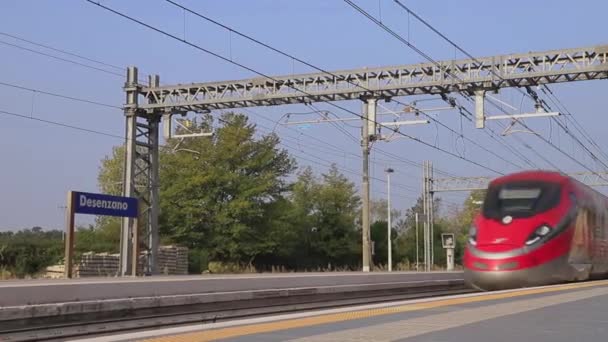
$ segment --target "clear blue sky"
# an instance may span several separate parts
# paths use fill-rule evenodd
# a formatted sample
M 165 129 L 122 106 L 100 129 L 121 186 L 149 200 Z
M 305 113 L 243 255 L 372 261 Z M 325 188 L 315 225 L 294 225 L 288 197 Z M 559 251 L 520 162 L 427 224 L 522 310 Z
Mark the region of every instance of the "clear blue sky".
M 0 3 L 0 31 L 120 66 L 137 65 L 143 73 L 159 73 L 162 84 L 248 78 L 254 75 L 79 0 L 34 1 L 30 0 L 5 0 Z M 65 198 L 68 190 L 97 191 L 96 177 L 101 160 L 120 140 L 0 114 L 0 230 L 35 226 L 62 227 Z M 340 69 L 423 62 L 423 58 L 382 31 L 342 1 L 280 1 L 260 0 L 192 1 L 181 0 L 183 4 L 324 68 Z M 408 1 L 403 1 L 475 56 L 607 44 L 604 24 L 608 3 L 601 1 L 585 2 L 585 6 L 574 5 L 571 1 Z M 1 44 L 0 82 L 8 83 L 119 105 L 124 101 L 121 78 Z M 0 109 L 120 135 L 124 133 L 124 121 L 120 110 L 68 101 L 0 85 Z M 186 15 L 185 38 L 266 73 L 275 74 L 310 71 L 304 67 L 234 36 L 191 15 Z M 552 86 L 556 93 L 600 146 L 606 146 L 605 98 L 608 88 L 606 81 L 592 81 Z M 301 130 L 345 151 L 342 156 L 323 147 L 307 136 L 299 135 L 297 128 L 277 128 L 293 153 L 311 159 L 318 157 L 350 170 L 360 171 L 360 160 L 349 153 L 360 154 L 358 145 L 330 125 L 321 125 Z M 113 1 L 103 3 L 181 36 L 184 31 L 184 13 L 161 0 Z M 433 160 L 437 168 L 461 175 L 485 175 L 489 172 L 407 140 L 380 143 L 374 147 L 420 162 L 425 159 Z M 412 19 L 409 26 L 409 36 L 414 44 L 436 59 L 452 59 L 455 55 L 454 50 Z M 408 36 L 408 16 L 391 1 L 359 0 L 359 4 L 375 16 L 381 14 L 385 23 L 404 35 Z M 387 164 L 396 169 L 395 183 L 419 189 L 421 171 L 374 152 L 373 177 L 384 178 L 382 170 Z M 403 129 L 408 133 L 452 151 L 463 151 L 463 144 L 445 130 L 429 126 Z M 563 133 L 559 137 L 554 124 L 552 132 L 548 120 L 530 120 L 530 124 L 570 153 L 586 163 L 593 165 Z M 286 112 L 307 111 L 303 106 L 253 108 L 252 118 L 268 129 Z M 519 136 L 568 172 L 582 169 L 528 135 Z M 508 164 L 466 143 L 464 149 L 467 157 L 505 171 L 512 171 Z M 511 160 L 515 158 L 467 122 L 463 122 L 464 134 Z M 399 210 L 409 207 L 418 193 L 395 184 L 395 205 Z M 437 118 L 460 131 L 460 121 L 456 112 L 441 112 Z M 0 35 L 0 41 L 30 48 L 66 58 L 74 58 L 43 49 Z M 500 97 L 518 107 L 522 96 L 505 90 Z M 385 184 L 373 181 L 373 198 L 384 198 Z M 462 195 L 446 195 L 447 200 L 456 203 L 462 200 Z M 360 104 L 353 102 L 344 105 L 355 110 L 360 110 Z M 357 137 L 359 128 L 345 127 Z M 517 145 L 530 159 L 534 154 Z M 347 174 L 358 184 L 357 174 Z M 325 104 L 318 104 L 320 108 L 331 109 Z M 303 167 L 311 162 L 299 160 Z M 312 164 L 319 171 L 324 166 Z M 346 118 L 348 113 L 336 113 Z M 81 217 L 79 222 L 91 222 Z

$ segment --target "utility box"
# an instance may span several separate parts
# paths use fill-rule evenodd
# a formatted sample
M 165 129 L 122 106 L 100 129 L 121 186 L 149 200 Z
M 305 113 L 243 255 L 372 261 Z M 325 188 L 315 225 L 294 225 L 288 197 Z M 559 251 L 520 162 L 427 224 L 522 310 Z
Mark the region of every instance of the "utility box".
M 452 233 L 442 233 L 442 245 L 445 250 L 446 248 L 446 254 L 447 270 L 450 271 L 454 270 L 454 259 L 455 239 L 455 235 Z

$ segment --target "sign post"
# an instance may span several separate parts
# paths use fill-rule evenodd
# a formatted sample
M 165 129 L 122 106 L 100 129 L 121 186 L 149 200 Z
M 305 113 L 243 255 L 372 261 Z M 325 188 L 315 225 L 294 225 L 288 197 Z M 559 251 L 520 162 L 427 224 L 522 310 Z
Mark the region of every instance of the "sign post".
M 455 238 L 453 233 L 443 233 L 442 236 L 442 244 L 444 249 L 446 249 L 446 253 L 447 271 L 453 271 L 454 269 L 454 256 L 455 242 Z
M 74 236 L 74 228 L 75 214 L 85 214 L 106 216 L 129 217 L 134 219 L 136 230 L 127 243 L 133 244 L 132 252 L 137 254 L 138 248 L 138 243 L 137 220 L 139 212 L 138 201 L 136 198 L 114 196 L 99 194 L 69 191 L 67 201 L 66 228 L 65 251 L 65 268 L 64 273 L 66 278 L 72 278 L 73 264 Z M 133 267 L 131 275 L 136 276 L 137 267 Z M 137 266 L 137 255 L 134 255 L 134 265 Z
M 73 258 L 74 234 L 74 221 L 75 217 L 74 208 L 74 192 L 70 191 L 67 198 L 66 222 L 65 245 L 65 257 L 64 274 L 66 278 L 72 278 Z

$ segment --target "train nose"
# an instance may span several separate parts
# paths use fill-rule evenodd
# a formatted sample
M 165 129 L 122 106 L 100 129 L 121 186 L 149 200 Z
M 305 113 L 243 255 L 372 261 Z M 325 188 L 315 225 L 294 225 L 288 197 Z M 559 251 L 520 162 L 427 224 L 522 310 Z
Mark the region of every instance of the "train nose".
M 500 290 L 509 289 L 528 286 L 528 280 L 526 277 L 526 272 L 522 270 L 516 271 L 481 271 L 466 269 L 464 273 L 465 282 L 470 286 L 477 289 L 490 291 L 491 290 Z
M 465 282 L 471 287 L 483 290 L 500 290 L 524 287 L 547 285 L 571 279 L 571 275 L 568 271 L 567 263 L 564 258 L 557 258 L 550 262 L 532 266 L 529 264 L 534 264 L 529 256 L 521 257 L 516 260 L 476 260 L 472 261 L 472 267 L 466 268 L 464 274 Z

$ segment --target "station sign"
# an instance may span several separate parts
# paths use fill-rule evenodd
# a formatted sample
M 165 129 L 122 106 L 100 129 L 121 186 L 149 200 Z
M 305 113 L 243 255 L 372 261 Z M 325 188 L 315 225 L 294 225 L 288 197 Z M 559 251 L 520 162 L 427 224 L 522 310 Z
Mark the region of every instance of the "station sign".
M 74 199 L 74 212 L 80 214 L 85 214 L 105 216 L 128 217 L 134 218 L 138 216 L 138 201 L 136 198 L 115 196 L 100 194 L 80 192 L 72 192 Z
M 123 243 L 129 243 L 133 244 L 132 250 L 134 254 L 133 258 L 134 264 L 132 268 L 135 276 L 137 268 L 138 243 L 139 239 L 138 234 L 138 226 L 139 202 L 136 198 L 116 196 L 101 194 L 83 192 L 69 191 L 67 198 L 66 227 L 65 250 L 64 258 L 65 266 L 65 278 L 72 278 L 75 233 L 74 228 L 75 214 L 84 214 L 106 216 L 125 217 L 133 220 L 135 228 L 130 241 Z

